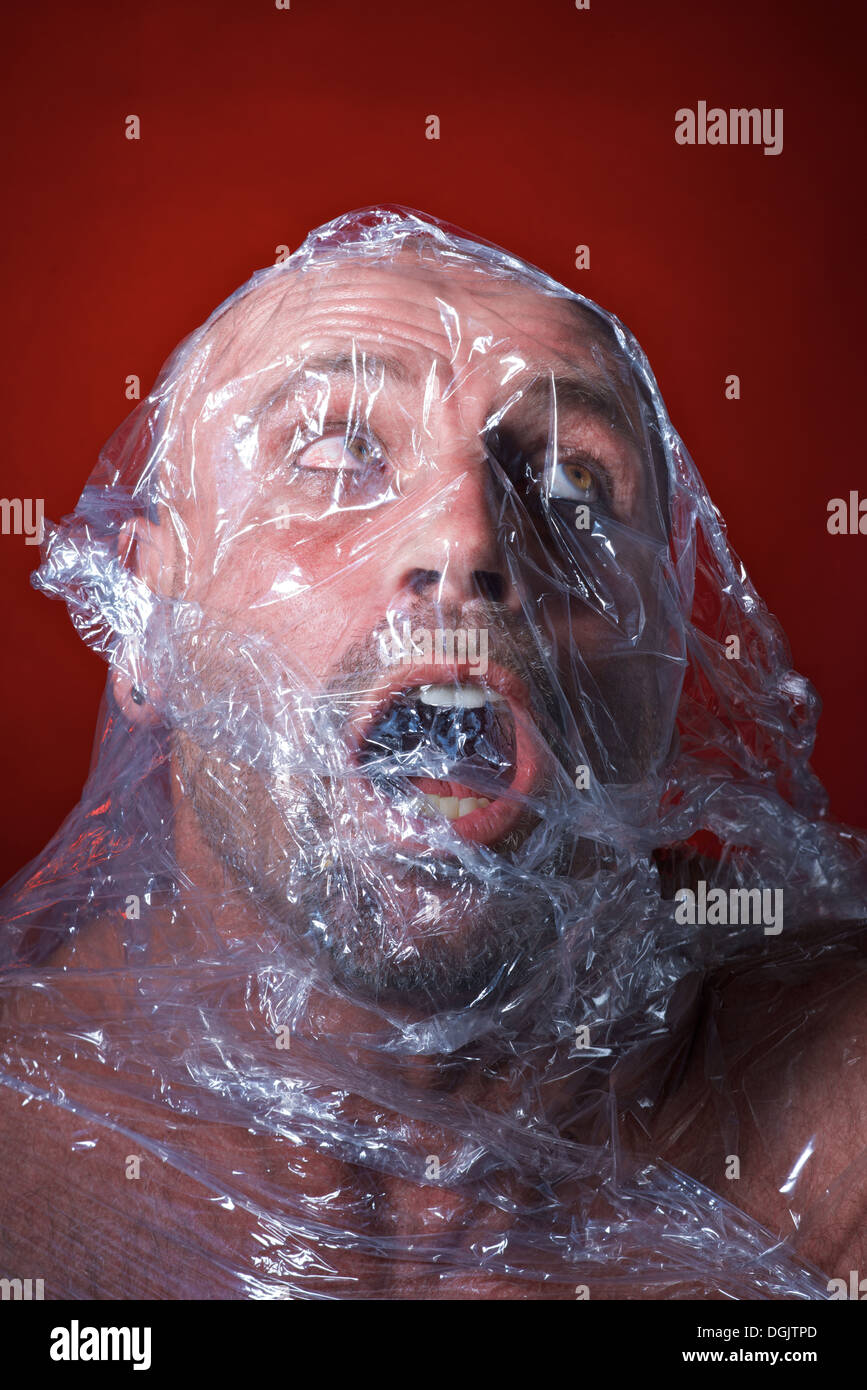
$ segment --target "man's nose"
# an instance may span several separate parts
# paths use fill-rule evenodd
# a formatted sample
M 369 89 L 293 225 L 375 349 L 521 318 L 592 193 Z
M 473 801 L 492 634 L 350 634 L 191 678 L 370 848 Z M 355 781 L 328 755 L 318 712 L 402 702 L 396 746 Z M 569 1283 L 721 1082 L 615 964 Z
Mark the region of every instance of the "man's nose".
M 423 499 L 414 498 L 411 539 L 401 554 L 401 571 L 397 577 L 400 588 L 409 596 L 421 597 L 447 607 L 460 606 L 478 598 L 506 606 L 517 602 L 500 533 L 500 511 L 502 499 L 498 499 L 489 465 L 485 457 L 464 460 L 438 466 Z

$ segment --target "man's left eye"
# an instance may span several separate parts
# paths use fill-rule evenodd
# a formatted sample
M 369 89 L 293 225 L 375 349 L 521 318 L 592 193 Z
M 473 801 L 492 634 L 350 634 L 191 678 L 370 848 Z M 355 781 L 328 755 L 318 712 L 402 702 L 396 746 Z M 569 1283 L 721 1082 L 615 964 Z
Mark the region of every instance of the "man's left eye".
M 563 459 L 556 462 L 551 473 L 547 489 L 550 499 L 580 502 L 592 502 L 600 499 L 603 492 L 598 476 L 585 461 L 577 459 Z

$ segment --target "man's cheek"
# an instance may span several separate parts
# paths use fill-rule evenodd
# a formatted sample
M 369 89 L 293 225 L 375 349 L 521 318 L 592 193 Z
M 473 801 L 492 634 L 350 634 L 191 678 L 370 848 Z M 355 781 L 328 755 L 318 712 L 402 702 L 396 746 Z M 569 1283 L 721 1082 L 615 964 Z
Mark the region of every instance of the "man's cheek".
M 385 529 L 374 515 L 333 504 L 314 513 L 302 500 L 291 494 L 279 493 L 251 511 L 238 531 L 239 540 L 246 543 L 247 534 L 254 536 L 256 546 L 269 555 L 274 563 L 303 579 L 320 581 L 327 572 L 337 571 L 344 564 L 350 563 L 358 552 L 369 553 L 372 546 L 378 543 L 380 533 Z
M 345 653 L 351 648 L 367 648 L 375 631 L 381 626 L 386 600 L 368 581 L 361 582 L 358 573 L 324 564 L 301 571 L 296 567 L 290 573 L 284 568 L 272 569 L 268 581 L 245 611 L 238 610 L 231 623 L 232 628 L 262 637 L 275 656 L 280 667 L 290 675 L 300 690 L 316 687 L 340 669 Z

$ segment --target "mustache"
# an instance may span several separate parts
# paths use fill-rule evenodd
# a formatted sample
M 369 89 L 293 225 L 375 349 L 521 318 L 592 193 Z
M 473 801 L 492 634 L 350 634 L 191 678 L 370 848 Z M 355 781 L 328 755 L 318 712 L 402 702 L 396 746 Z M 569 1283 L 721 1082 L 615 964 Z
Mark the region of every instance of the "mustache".
M 388 611 L 374 627 L 346 645 L 327 675 L 288 666 L 284 655 L 266 641 L 243 643 L 244 667 L 240 675 L 236 660 L 229 660 L 222 644 L 203 662 L 201 649 L 176 667 L 188 673 L 183 680 L 176 680 L 168 692 L 162 717 L 173 734 L 269 775 L 340 776 L 343 771 L 344 732 L 357 713 L 357 704 L 396 669 L 387 659 L 385 643 L 408 622 L 413 630 L 485 629 L 487 661 L 522 679 L 529 696 L 529 713 L 545 739 L 556 751 L 564 731 L 563 697 L 552 663 L 552 645 L 527 615 L 479 598 L 462 605 L 419 601 Z
M 343 652 L 325 684 L 326 692 L 331 697 L 349 697 L 371 688 L 393 668 L 384 658 L 388 643 L 407 627 L 410 631 L 445 632 L 475 631 L 486 633 L 486 661 L 520 678 L 529 692 L 532 707 L 556 725 L 560 724 L 557 685 L 552 666 L 553 649 L 551 643 L 523 614 L 517 614 L 496 603 L 480 598 L 461 604 L 446 605 L 421 601 L 391 612 L 367 635 L 351 643 Z

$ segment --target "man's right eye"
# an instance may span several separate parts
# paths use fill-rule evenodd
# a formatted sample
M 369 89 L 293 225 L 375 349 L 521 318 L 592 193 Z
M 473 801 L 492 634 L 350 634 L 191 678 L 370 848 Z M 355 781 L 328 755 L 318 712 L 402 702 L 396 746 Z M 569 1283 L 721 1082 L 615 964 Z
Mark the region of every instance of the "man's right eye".
M 375 442 L 361 434 L 349 437 L 342 433 L 319 437 L 292 455 L 289 461 L 293 467 L 311 471 L 342 472 L 359 472 L 382 463 L 382 455 Z

